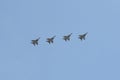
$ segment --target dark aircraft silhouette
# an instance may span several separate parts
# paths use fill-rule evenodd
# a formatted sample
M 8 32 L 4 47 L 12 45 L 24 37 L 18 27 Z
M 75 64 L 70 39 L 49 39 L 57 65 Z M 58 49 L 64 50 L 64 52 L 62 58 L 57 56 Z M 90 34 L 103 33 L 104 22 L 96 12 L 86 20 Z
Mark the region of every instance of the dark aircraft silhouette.
M 70 38 L 71 34 L 72 35 L 72 33 L 70 34 L 65 36 L 63 36 L 63 38 L 66 42 L 68 40 L 69 42 Z
M 85 41 L 85 38 L 88 33 L 89 32 L 86 33 L 81 35 L 80 34 L 78 38 L 82 40 L 84 39 Z
M 38 41 L 40 38 L 40 37 L 34 40 L 31 40 L 31 42 L 34 46 L 37 45 L 38 45 Z
M 53 41 L 56 36 L 52 36 L 54 37 L 49 38 L 48 37 L 46 42 L 50 43 L 48 44 L 53 43 Z

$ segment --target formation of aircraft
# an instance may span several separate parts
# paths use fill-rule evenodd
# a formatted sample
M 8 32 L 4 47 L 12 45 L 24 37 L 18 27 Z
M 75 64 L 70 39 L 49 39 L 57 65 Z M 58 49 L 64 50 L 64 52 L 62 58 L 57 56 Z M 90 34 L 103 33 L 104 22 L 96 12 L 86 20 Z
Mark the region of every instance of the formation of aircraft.
M 78 37 L 81 41 L 84 40 L 85 40 L 86 36 L 88 33 L 87 31 L 86 33 L 78 35 L 80 37 Z M 63 36 L 63 40 L 68 41 L 70 41 L 70 38 L 72 34 L 71 32 L 70 34 Z M 47 37 L 46 42 L 48 42 L 50 44 L 54 42 L 54 38 L 57 36 L 52 36 L 54 37 L 48 38 Z M 40 37 L 34 40 L 31 40 L 31 42 L 34 46 L 38 45 L 38 40 L 39 42 Z
M 31 40 L 31 42 L 34 46 L 37 45 L 38 45 L 38 40 L 39 42 L 40 37 L 34 40 Z

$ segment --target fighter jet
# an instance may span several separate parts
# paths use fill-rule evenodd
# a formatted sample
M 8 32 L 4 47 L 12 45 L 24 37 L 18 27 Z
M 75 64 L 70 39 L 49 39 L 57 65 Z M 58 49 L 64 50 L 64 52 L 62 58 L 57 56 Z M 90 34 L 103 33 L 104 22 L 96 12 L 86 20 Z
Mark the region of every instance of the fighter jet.
M 34 46 L 37 45 L 38 45 L 38 41 L 40 38 L 40 37 L 34 40 L 31 40 L 31 42 Z
M 54 37 L 49 38 L 48 37 L 46 42 L 50 43 L 48 44 L 53 43 L 53 41 L 56 36 L 52 36 Z
M 79 37 L 78 38 L 82 40 L 84 39 L 84 41 L 86 36 L 88 33 L 87 31 L 85 34 L 79 35 Z
M 68 40 L 69 42 L 70 38 L 71 34 L 72 35 L 72 33 L 70 34 L 65 36 L 63 36 L 63 38 L 66 42 Z

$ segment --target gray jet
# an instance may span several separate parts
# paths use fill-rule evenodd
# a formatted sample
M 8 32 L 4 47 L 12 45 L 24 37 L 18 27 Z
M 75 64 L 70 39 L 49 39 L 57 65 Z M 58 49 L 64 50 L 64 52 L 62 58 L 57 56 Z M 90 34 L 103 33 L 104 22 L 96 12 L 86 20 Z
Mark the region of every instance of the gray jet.
M 48 44 L 53 43 L 53 41 L 56 36 L 52 36 L 54 37 L 49 38 L 48 37 L 46 42 L 50 43 Z
M 84 39 L 85 41 L 85 38 L 88 33 L 89 32 L 86 33 L 81 35 L 80 34 L 78 38 L 82 40 Z
M 34 46 L 37 45 L 38 45 L 38 41 L 40 38 L 40 37 L 34 40 L 31 40 L 31 42 Z
M 66 42 L 68 40 L 69 41 L 72 34 L 71 32 L 71 34 L 64 36 L 63 37 L 63 38 Z

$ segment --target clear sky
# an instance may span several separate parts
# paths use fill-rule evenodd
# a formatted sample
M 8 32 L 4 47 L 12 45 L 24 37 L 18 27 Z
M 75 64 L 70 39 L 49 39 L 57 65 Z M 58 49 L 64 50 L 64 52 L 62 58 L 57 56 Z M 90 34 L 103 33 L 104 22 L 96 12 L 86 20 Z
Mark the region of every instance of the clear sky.
M 120 22 L 120 0 L 0 0 L 0 80 L 120 80 Z M 67 42 L 62 40 L 62 36 L 69 34 L 70 33 L 74 33 L 71 37 L 71 41 Z M 46 38 L 54 36 L 55 34 L 56 36 L 54 43 L 50 45 L 46 42 Z M 88 32 L 88 34 L 85 41 L 81 41 L 78 39 L 78 35 Z M 33 46 L 30 41 L 39 37 L 41 37 L 38 46 Z

